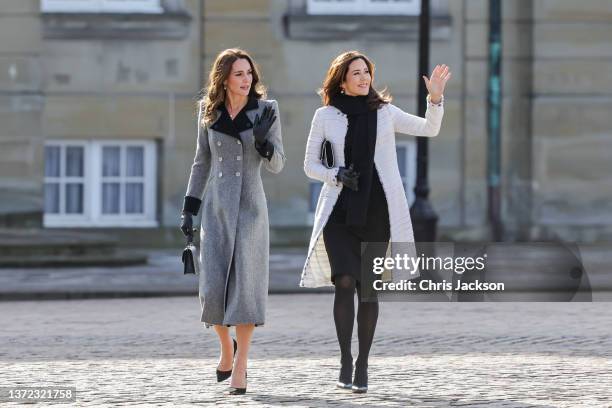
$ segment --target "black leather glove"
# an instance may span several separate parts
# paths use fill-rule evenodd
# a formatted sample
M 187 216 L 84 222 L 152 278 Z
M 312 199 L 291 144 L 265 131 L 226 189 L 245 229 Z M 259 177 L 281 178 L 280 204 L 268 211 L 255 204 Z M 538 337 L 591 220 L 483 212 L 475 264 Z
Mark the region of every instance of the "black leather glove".
M 192 213 L 187 211 L 183 211 L 181 217 L 181 223 L 180 228 L 183 233 L 186 237 L 191 237 L 193 240 L 193 215 Z
M 341 182 L 345 186 L 349 188 L 354 191 L 358 191 L 358 185 L 359 173 L 353 167 L 352 163 L 348 168 L 344 167 L 340 167 L 336 176 L 337 180 Z
M 275 111 L 272 107 L 268 105 L 264 109 L 260 118 L 257 114 L 253 128 L 253 132 L 255 139 L 256 144 L 262 146 L 266 141 L 268 132 L 276 119 Z

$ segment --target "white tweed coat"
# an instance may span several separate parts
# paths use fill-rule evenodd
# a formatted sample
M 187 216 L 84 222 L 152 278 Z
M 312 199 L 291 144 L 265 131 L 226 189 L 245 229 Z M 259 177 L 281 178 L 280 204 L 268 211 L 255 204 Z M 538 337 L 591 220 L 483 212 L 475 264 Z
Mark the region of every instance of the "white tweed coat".
M 322 232 L 343 187 L 336 179 L 338 168 L 344 166 L 344 142 L 348 125 L 348 118 L 341 111 L 332 106 L 325 106 L 316 110 L 312 122 L 307 142 L 304 163 L 304 171 L 308 177 L 324 183 L 320 193 L 315 213 L 315 218 L 306 260 L 303 269 L 299 286 L 305 287 L 331 286 L 331 270 L 327 252 L 322 237 Z M 375 148 L 374 163 L 386 196 L 388 207 L 392 253 L 398 253 L 393 248 L 396 243 L 398 248 L 403 243 L 414 243 L 414 238 L 409 209 L 397 162 L 395 139 L 395 132 L 419 136 L 435 137 L 439 132 L 443 115 L 443 103 L 432 105 L 428 94 L 425 118 L 407 113 L 390 103 L 380 107 L 377 113 L 377 136 Z M 336 167 L 329 169 L 322 165 L 319 158 L 320 147 L 324 139 L 329 140 L 332 144 Z M 418 277 L 418 272 L 409 277 Z

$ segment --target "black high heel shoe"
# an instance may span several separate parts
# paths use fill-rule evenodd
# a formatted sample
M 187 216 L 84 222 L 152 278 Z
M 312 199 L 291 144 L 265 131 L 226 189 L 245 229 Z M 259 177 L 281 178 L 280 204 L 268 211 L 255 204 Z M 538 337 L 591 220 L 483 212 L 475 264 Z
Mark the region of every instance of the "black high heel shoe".
M 244 388 L 240 387 L 229 387 L 228 394 L 231 395 L 241 395 L 246 393 L 247 387 L 245 386 Z M 247 377 L 247 372 L 245 370 L 245 381 Z
M 356 363 L 355 368 L 355 374 L 353 382 L 351 389 L 353 393 L 366 393 L 368 389 L 368 375 L 367 371 L 368 365 L 367 363 L 363 364 Z
M 341 366 L 339 378 L 337 384 L 336 382 L 336 387 L 343 389 L 348 389 L 349 391 L 352 387 L 352 382 L 351 382 L 353 367 L 352 358 L 351 360 L 341 361 Z
M 218 369 L 216 370 L 217 382 L 219 382 L 223 381 L 231 377 L 232 371 L 231 369 L 227 371 L 223 371 Z M 237 343 L 235 339 L 233 339 L 234 352 L 234 356 L 235 356 L 237 349 Z

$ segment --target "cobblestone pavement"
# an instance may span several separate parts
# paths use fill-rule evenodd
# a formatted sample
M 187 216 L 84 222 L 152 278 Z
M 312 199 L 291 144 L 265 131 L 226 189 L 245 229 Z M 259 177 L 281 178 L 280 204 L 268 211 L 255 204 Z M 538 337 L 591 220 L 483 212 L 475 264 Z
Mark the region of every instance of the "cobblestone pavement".
M 389 302 L 381 304 L 380 318 L 370 360 L 370 389 L 366 395 L 358 395 L 335 389 L 339 359 L 331 311 L 333 296 L 329 294 L 270 295 L 266 326 L 256 329 L 249 368 L 248 393 L 243 396 L 223 396 L 227 383 L 217 384 L 213 376 L 218 352 L 214 332 L 199 323 L 199 306 L 195 297 L 0 302 L 0 386 L 76 386 L 78 406 L 178 405 L 203 406 L 279 406 L 322 407 L 326 406 L 457 407 L 612 407 L 612 315 L 609 303 L 459 303 Z M 355 338 L 353 348 L 355 357 L 357 343 Z

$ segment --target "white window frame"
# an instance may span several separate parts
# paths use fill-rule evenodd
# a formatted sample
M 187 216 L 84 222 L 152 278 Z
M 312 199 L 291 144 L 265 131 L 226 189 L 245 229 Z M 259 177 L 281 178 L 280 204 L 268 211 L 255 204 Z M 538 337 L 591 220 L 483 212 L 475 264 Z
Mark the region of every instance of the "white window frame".
M 404 173 L 405 171 L 405 176 L 401 178 L 404 185 L 405 192 L 409 206 L 411 206 L 415 198 L 414 191 L 416 180 L 416 142 L 415 138 L 409 139 L 396 139 L 396 155 L 398 152 L 398 147 L 402 147 L 406 149 L 405 166 Z M 398 167 L 399 165 L 399 157 L 398 159 Z
M 48 140 L 45 146 L 84 146 L 84 182 L 83 214 L 43 214 L 43 225 L 50 228 L 57 227 L 148 227 L 157 227 L 156 212 L 157 162 L 155 141 L 145 140 L 113 140 L 95 141 L 73 140 Z M 102 214 L 102 150 L 103 146 L 118 146 L 125 152 L 128 146 L 136 146 L 143 147 L 144 171 L 142 179 L 144 184 L 143 199 L 143 214 L 124 214 L 124 187 L 129 178 L 122 175 L 117 180 L 121 183 L 120 214 Z M 121 168 L 125 165 L 122 159 Z M 63 168 L 64 164 L 62 162 L 59 167 Z M 124 152 L 120 158 L 124 158 Z M 64 177 L 60 173 L 60 178 Z
M 41 12 L 87 13 L 145 13 L 158 14 L 164 12 L 160 4 L 161 0 L 41 0 Z
M 420 13 L 420 0 L 323 0 L 307 0 L 307 14 L 316 15 L 407 15 L 418 16 Z
M 323 183 L 319 181 L 309 180 L 308 199 L 308 224 L 313 226 L 314 222 L 314 218 L 316 207 L 323 185 Z M 314 203 L 314 208 L 311 208 L 312 201 L 311 200 L 312 196 L 311 195 L 311 189 L 317 187 L 319 192 L 316 196 Z
M 53 218 L 61 219 L 70 224 L 79 224 L 84 222 L 88 219 L 89 197 L 87 193 L 89 175 L 89 170 L 87 166 L 89 150 L 86 142 L 82 141 L 56 141 L 45 146 L 54 146 L 60 147 L 60 172 L 59 177 L 48 177 L 45 173 L 44 178 L 44 183 L 59 183 L 59 213 L 44 215 Z M 76 180 L 73 179 L 78 179 L 83 181 L 83 214 L 65 213 L 65 184 Z M 83 147 L 83 177 L 69 177 L 65 176 L 66 156 L 66 147 Z

